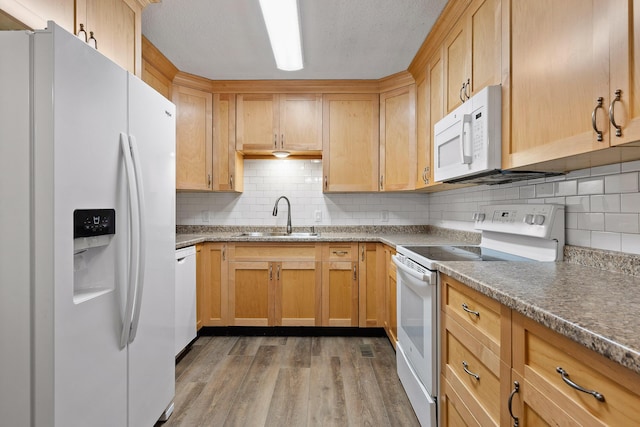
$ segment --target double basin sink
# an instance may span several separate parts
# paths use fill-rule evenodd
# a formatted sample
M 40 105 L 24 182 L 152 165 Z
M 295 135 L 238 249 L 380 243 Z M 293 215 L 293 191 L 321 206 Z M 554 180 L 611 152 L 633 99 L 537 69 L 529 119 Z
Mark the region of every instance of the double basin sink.
M 301 238 L 305 238 L 318 237 L 320 233 L 310 232 L 293 232 L 288 234 L 285 232 L 243 232 L 235 236 L 238 237 L 278 237 Z

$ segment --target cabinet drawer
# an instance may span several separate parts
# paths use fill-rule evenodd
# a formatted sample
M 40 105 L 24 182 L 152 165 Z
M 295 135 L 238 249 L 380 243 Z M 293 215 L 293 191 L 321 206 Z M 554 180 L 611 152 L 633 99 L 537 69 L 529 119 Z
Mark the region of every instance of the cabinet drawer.
M 253 261 L 257 260 L 264 261 L 283 261 L 287 260 L 294 261 L 315 261 L 317 252 L 315 244 L 303 244 L 285 243 L 267 244 L 261 243 L 255 244 L 253 243 L 229 244 L 229 252 L 230 260 L 237 261 Z
M 358 246 L 356 242 L 355 244 L 349 243 L 345 244 L 337 243 L 332 243 L 324 245 L 323 257 L 323 261 L 346 261 L 357 260 L 358 252 Z
M 525 383 L 565 411 L 581 425 L 635 425 L 640 419 L 640 375 L 633 372 L 572 341 L 518 314 L 514 314 L 514 369 L 524 377 Z M 594 396 L 578 390 L 565 382 L 557 369 L 562 367 L 568 380 L 588 390 L 600 393 L 603 397 L 603 401 L 599 401 Z M 535 400 L 528 403 L 535 409 Z M 538 407 L 540 415 L 547 412 Z M 550 415 L 550 422 L 554 423 L 555 419 Z
M 444 316 L 444 325 L 442 340 L 442 366 L 443 374 L 457 393 L 473 414 L 481 420 L 481 425 L 498 425 L 500 418 L 500 361 L 499 356 L 487 348 L 477 340 L 459 324 L 449 316 Z
M 471 289 L 452 278 L 441 274 L 442 286 L 442 309 L 494 353 L 500 354 L 502 317 L 506 316 L 506 309 L 498 302 Z

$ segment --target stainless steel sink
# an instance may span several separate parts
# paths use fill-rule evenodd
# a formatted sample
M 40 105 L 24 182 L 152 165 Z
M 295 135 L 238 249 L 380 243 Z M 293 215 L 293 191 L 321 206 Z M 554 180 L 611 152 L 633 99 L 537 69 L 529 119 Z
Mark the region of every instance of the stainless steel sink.
M 244 232 L 237 235 L 236 237 L 280 237 L 297 238 L 301 238 L 318 237 L 319 235 L 318 233 L 310 232 L 295 232 L 288 234 L 285 232 Z

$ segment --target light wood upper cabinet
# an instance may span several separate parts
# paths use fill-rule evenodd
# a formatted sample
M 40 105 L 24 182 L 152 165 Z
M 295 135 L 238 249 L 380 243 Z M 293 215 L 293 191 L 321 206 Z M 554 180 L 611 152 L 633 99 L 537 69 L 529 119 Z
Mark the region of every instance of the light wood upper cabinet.
M 633 0 L 616 0 L 613 4 L 610 13 L 610 25 L 612 33 L 610 37 L 610 77 L 609 92 L 610 106 L 613 102 L 613 121 L 609 123 L 611 145 L 617 145 L 640 140 L 640 4 Z M 617 91 L 620 91 L 619 101 L 615 101 Z M 619 133 L 613 122 L 620 127 Z
M 411 85 L 380 94 L 380 191 L 394 191 L 414 189 L 414 184 L 416 180 L 416 168 L 406 166 L 415 164 L 416 154 L 416 85 Z
M 89 38 L 93 32 L 98 50 L 118 64 L 132 73 L 140 75 L 141 71 L 141 6 L 132 0 L 76 0 L 76 35 L 80 30 L 81 23 Z
M 203 191 L 212 190 L 212 155 L 213 97 L 211 93 L 181 86 L 173 85 L 173 101 L 176 106 L 177 117 L 176 122 L 176 190 L 194 190 Z
M 235 150 L 236 103 L 235 94 L 213 94 L 213 181 L 212 186 L 214 191 L 232 191 L 243 192 L 243 156 Z
M 315 152 L 319 155 L 322 148 L 322 96 L 318 94 L 237 94 L 237 134 L 236 149 L 246 154 L 269 154 L 275 150 L 284 150 L 304 154 L 308 152 Z
M 640 108 L 638 75 L 640 67 L 636 58 L 640 49 L 637 42 L 640 13 L 632 1 L 624 0 L 605 2 L 570 1 L 550 4 L 510 0 L 503 0 L 504 27 L 503 54 L 504 74 L 509 76 L 503 96 L 503 167 L 518 167 L 593 152 L 607 147 L 638 140 L 640 136 Z M 561 165 L 568 170 L 625 160 L 624 156 L 608 158 L 609 152 L 588 157 L 586 162 L 580 163 L 580 156 Z M 616 90 L 621 90 L 620 100 L 614 102 Z M 622 126 L 618 137 L 613 122 Z M 610 121 L 610 108 L 614 121 Z
M 379 161 L 379 98 L 377 94 L 325 94 L 323 98 L 323 165 L 324 177 L 323 188 L 324 192 L 343 192 L 378 191 Z
M 98 51 L 132 73 L 141 76 L 141 24 L 142 6 L 137 0 L 3 0 L 0 5 L 3 10 L 32 29 L 41 29 L 45 27 L 48 20 L 52 20 L 71 33 L 78 34 L 82 23 L 88 39 L 91 31 L 96 41 Z
M 446 112 L 450 112 L 471 96 L 486 86 L 501 83 L 501 7 L 500 0 L 474 0 L 454 27 L 444 41 L 445 91 Z

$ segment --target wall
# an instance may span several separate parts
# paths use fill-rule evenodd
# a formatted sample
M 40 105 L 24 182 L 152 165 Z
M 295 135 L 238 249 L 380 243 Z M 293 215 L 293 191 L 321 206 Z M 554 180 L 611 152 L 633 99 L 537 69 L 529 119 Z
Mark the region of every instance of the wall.
M 472 214 L 478 206 L 493 203 L 561 203 L 566 205 L 566 244 L 640 254 L 640 161 L 605 166 L 571 172 L 566 176 L 493 186 L 477 186 L 431 194 L 417 193 L 374 193 L 322 194 L 322 164 L 305 160 L 245 160 L 245 190 L 243 194 L 209 193 L 177 193 L 177 223 L 181 225 L 235 225 L 284 226 L 286 222 L 286 203 L 281 200 L 279 216 L 275 219 L 271 214 L 275 200 L 281 195 L 289 197 L 292 204 L 292 222 L 294 226 L 329 225 L 419 225 L 428 224 L 464 230 L 473 230 Z M 315 222 L 315 211 L 321 212 L 322 220 Z M 388 211 L 388 221 L 383 221 L 382 214 Z
M 227 193 L 177 193 L 177 225 L 232 225 L 285 226 L 287 212 L 285 200 L 280 201 L 278 217 L 274 218 L 272 212 L 275 201 L 279 196 L 284 195 L 290 199 L 292 206 L 292 223 L 294 227 L 318 225 L 423 225 L 428 223 L 428 198 L 426 194 L 354 193 L 346 194 L 322 194 L 322 163 L 308 160 L 244 160 L 244 174 L 245 188 L 243 194 Z M 320 212 L 321 220 L 316 222 L 315 213 Z M 388 215 L 387 221 L 383 220 L 383 215 Z
M 636 161 L 575 171 L 564 176 L 495 186 L 476 186 L 430 194 L 429 199 L 429 224 L 450 228 L 473 230 L 472 214 L 478 206 L 494 203 L 558 203 L 566 205 L 566 244 L 640 254 L 640 204 L 639 181 L 640 161 Z

